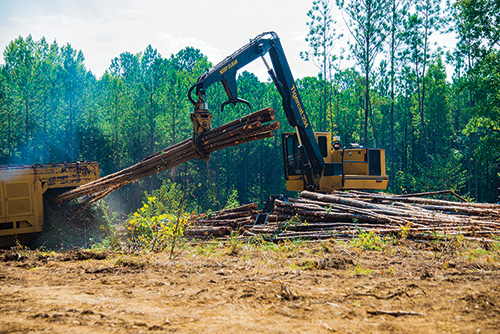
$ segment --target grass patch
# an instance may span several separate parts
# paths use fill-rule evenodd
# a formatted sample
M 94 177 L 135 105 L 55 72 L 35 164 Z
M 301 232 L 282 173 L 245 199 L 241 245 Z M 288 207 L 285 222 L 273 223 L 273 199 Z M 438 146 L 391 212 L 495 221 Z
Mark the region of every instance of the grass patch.
M 374 270 L 370 269 L 364 267 L 359 264 L 356 265 L 356 266 L 348 270 L 348 275 L 351 276 L 369 276 L 373 274 L 374 272 Z
M 467 259 L 471 261 L 475 261 L 481 258 L 491 255 L 491 252 L 487 250 L 481 248 L 477 248 L 475 249 L 469 250 L 467 254 Z

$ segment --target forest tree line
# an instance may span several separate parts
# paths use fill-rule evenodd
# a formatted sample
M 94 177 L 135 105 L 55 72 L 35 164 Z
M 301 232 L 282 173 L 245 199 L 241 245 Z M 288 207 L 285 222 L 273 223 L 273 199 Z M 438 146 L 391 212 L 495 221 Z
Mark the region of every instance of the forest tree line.
M 309 13 L 308 49 L 301 54 L 305 61 L 312 61 L 318 68 L 318 76 L 295 78 L 300 95 L 315 131 L 327 131 L 339 136 L 344 144 L 356 142 L 366 146 L 386 149 L 386 164 L 390 182 L 388 191 L 396 194 L 451 189 L 475 201 L 496 201 L 500 175 L 500 2 L 496 0 L 462 0 L 443 7 L 439 0 L 421 0 L 411 3 L 404 0 L 337 0 L 314 0 Z M 125 51 L 112 60 L 109 67 L 99 79 L 86 67 L 83 51 L 42 38 L 37 41 L 29 35 L 12 40 L 3 51 L 4 64 L 0 68 L 0 164 L 31 164 L 85 160 L 99 161 L 102 176 L 129 166 L 150 154 L 192 136 L 191 114 L 193 107 L 186 97 L 189 88 L 212 64 L 202 51 L 189 46 L 166 58 L 150 45 L 137 55 Z M 253 73 L 242 71 L 238 77 L 239 95 L 250 102 L 254 111 L 269 106 L 275 108 L 281 127 L 272 138 L 213 153 L 209 161 L 194 161 L 128 186 L 113 196 L 125 211 L 134 210 L 140 203 L 144 191 L 151 191 L 169 179 L 194 193 L 192 199 L 201 210 L 217 209 L 236 196 L 239 203 L 262 202 L 271 194 L 286 193 L 281 152 L 281 133 L 294 131 L 286 121 L 280 96 L 270 79 L 262 83 Z M 222 112 L 219 107 L 227 98 L 221 85 L 215 84 L 207 92 L 209 108 L 215 116 L 211 126 L 215 127 L 252 112 L 245 106 L 227 106 Z M 338 51 L 338 35 L 333 17 L 334 11 L 342 11 L 351 35 L 349 49 Z M 439 34 L 452 30 L 457 37 L 457 47 L 446 52 L 439 45 Z M 447 67 L 452 68 L 453 76 L 447 77 Z M 342 67 L 348 57 L 351 67 Z

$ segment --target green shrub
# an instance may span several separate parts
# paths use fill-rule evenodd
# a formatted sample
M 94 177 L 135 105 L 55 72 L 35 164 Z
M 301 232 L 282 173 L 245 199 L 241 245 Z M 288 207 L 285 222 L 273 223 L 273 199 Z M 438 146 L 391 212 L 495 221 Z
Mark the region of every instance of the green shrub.
M 151 195 L 146 193 L 146 200 L 143 204 L 143 206 L 131 215 L 127 223 L 129 237 L 128 242 L 136 249 L 151 251 L 162 251 L 169 247 L 173 247 L 176 241 L 183 236 L 186 227 L 188 223 L 188 215 L 184 213 L 185 205 L 185 199 L 187 194 L 183 192 L 178 184 L 172 183 L 164 183 L 161 188 L 153 191 Z
M 385 245 L 385 242 L 379 236 L 375 235 L 373 231 L 368 232 L 363 232 L 361 231 L 356 238 L 354 238 L 351 242 L 351 246 L 367 250 L 378 250 L 378 251 L 382 250 Z

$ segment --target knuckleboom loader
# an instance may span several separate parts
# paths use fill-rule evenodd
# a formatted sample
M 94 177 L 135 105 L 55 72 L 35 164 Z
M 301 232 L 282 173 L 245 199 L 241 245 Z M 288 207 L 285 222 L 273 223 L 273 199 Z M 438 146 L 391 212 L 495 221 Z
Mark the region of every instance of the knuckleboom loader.
M 194 105 L 194 110 L 191 116 L 194 131 L 193 142 L 201 158 L 206 156 L 198 144 L 199 136 L 211 127 L 212 115 L 208 109 L 205 98 L 207 88 L 218 81 L 222 83 L 228 98 L 221 106 L 221 111 L 228 104 L 244 103 L 250 107 L 249 102 L 238 97 L 236 76 L 238 70 L 260 57 L 263 61 L 273 82 L 282 98 L 283 107 L 289 124 L 295 128 L 295 132 L 282 134 L 284 165 L 287 190 L 293 191 L 310 190 L 324 192 L 347 189 L 387 189 L 388 177 L 385 171 L 385 149 L 365 148 L 355 145 L 342 147 L 339 137 L 333 137 L 330 133 L 314 132 L 309 121 L 283 50 L 280 40 L 275 32 L 266 32 L 257 36 L 248 43 L 198 78 L 195 84 L 188 90 L 188 98 Z M 272 65 L 272 69 L 265 58 L 268 53 Z M 196 100 L 192 97 L 193 90 L 197 98 Z

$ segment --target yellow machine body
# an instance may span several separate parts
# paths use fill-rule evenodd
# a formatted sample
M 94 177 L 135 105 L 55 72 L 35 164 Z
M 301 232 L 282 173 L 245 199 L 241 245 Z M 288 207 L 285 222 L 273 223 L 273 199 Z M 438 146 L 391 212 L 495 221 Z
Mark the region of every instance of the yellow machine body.
M 82 185 L 99 178 L 99 168 L 97 162 L 78 162 L 74 163 L 34 165 L 14 165 L 0 166 L 0 238 L 14 237 L 43 231 L 44 218 L 44 195 L 50 188 L 61 192 Z
M 330 192 L 333 190 L 378 189 L 380 190 L 387 189 L 388 183 L 388 179 L 385 168 L 385 149 L 373 149 L 357 147 L 334 148 L 334 142 L 331 133 L 315 132 L 315 136 L 318 143 L 324 159 L 325 167 L 321 175 L 314 175 L 315 190 L 321 192 Z M 287 133 L 283 135 L 283 149 L 287 190 L 292 191 L 300 191 L 308 189 L 305 180 L 298 145 L 299 145 L 296 133 Z

